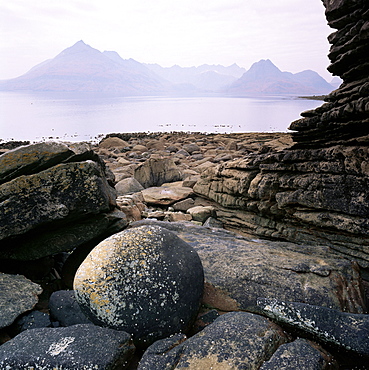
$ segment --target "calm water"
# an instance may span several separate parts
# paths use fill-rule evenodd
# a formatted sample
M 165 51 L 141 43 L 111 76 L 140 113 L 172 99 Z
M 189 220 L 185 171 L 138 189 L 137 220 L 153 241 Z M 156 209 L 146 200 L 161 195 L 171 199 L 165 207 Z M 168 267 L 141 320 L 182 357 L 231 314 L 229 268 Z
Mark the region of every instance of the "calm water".
M 285 132 L 291 121 L 300 118 L 300 112 L 315 108 L 323 103 L 320 101 L 297 99 L 290 97 L 262 97 L 258 98 L 230 97 L 124 97 L 99 96 L 92 94 L 78 95 L 74 94 L 36 93 L 18 93 L 0 92 L 0 140 L 7 140 L 11 139 L 37 141 L 52 137 L 70 141 L 93 140 L 100 135 L 115 132 L 165 132 L 174 131 L 218 133 L 231 132 Z

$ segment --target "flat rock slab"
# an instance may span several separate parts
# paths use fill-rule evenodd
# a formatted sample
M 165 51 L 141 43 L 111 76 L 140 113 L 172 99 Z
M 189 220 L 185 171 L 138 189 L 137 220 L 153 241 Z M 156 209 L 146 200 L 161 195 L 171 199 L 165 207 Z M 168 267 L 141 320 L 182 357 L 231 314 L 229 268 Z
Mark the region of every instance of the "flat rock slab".
M 143 220 L 132 223 L 131 227 L 147 224 L 160 225 L 170 230 L 193 247 L 198 253 L 203 264 L 206 284 L 203 302 L 216 308 L 227 311 L 247 310 L 253 312 L 260 312 L 257 302 L 258 297 L 276 298 L 282 300 L 308 303 L 356 313 L 366 312 L 364 299 L 360 290 L 360 276 L 356 265 L 344 259 L 332 257 L 329 248 L 318 246 L 313 247 L 285 242 L 279 242 L 249 238 L 221 229 L 200 227 L 188 222 L 163 222 L 151 220 Z
M 357 354 L 369 359 L 369 315 L 365 314 L 352 314 L 330 309 L 324 307 L 316 306 L 295 302 L 283 302 L 278 300 L 259 298 L 258 304 L 264 314 L 276 320 L 281 323 L 300 330 L 317 338 L 320 342 L 327 343 L 340 348 Z
M 48 370 L 59 369 L 114 370 L 123 369 L 133 354 L 135 349 L 130 340 L 130 335 L 125 332 L 106 328 L 102 328 L 91 324 L 76 325 L 65 328 L 45 328 L 26 330 L 0 347 L 0 369 L 39 369 Z
M 181 200 L 185 199 L 194 193 L 193 192 L 192 188 L 182 187 L 166 187 L 153 187 L 142 190 L 142 192 L 144 199 L 147 204 L 165 205 L 169 205 Z
M 42 289 L 38 284 L 34 283 L 21 275 L 12 275 L 0 273 L 0 328 L 6 327 L 12 324 L 18 316 L 34 307 L 38 301 L 38 295 L 42 293 Z
M 282 329 L 267 319 L 258 315 L 244 312 L 232 312 L 221 316 L 200 332 L 187 340 L 183 337 L 176 336 L 155 343 L 146 350 L 137 370 L 187 369 L 196 370 L 212 369 L 217 370 L 258 369 L 263 362 L 271 356 L 280 345 L 287 342 L 287 338 Z

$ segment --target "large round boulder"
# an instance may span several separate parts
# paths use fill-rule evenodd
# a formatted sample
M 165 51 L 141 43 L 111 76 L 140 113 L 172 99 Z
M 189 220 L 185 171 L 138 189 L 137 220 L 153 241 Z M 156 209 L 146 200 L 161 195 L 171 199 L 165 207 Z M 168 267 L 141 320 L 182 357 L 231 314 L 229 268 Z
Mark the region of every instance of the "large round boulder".
M 195 320 L 202 296 L 204 279 L 202 264 L 196 251 L 188 244 L 171 232 L 159 226 L 146 225 L 141 227 L 125 230 L 106 239 L 94 248 L 81 265 L 76 273 L 74 284 L 76 298 L 82 310 L 95 324 L 129 332 L 133 337 L 136 345 L 145 347 L 157 340 L 179 332 L 186 332 Z

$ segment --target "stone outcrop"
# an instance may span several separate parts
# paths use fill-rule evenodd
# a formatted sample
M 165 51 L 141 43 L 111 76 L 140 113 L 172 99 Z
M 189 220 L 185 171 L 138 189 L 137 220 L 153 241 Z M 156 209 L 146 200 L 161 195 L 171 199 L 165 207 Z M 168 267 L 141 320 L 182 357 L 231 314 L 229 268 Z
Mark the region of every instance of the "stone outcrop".
M 217 167 L 208 169 L 194 187 L 194 191 L 218 203 L 223 209 L 217 212 L 218 217 L 229 227 L 255 233 L 261 236 L 289 240 L 295 242 L 328 245 L 350 259 L 354 259 L 364 268 L 369 268 L 369 169 L 368 165 L 369 153 L 369 82 L 368 78 L 369 54 L 364 51 L 369 49 L 369 28 L 368 24 L 369 4 L 364 1 L 333 1 L 323 0 L 329 25 L 338 30 L 328 38 L 332 44 L 329 56 L 332 62 L 328 70 L 342 77 L 344 83 L 326 98 L 327 103 L 312 111 L 302 113 L 303 118 L 291 124 L 290 129 L 295 131 L 292 135 L 295 144 L 290 148 L 260 153 L 252 153 L 242 158 L 224 163 Z

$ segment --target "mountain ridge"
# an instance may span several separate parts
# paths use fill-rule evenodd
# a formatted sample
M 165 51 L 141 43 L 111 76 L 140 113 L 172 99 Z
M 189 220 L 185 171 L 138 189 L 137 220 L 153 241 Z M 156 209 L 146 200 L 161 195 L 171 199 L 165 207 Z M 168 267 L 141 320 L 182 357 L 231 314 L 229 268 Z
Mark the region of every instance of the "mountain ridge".
M 73 45 L 63 50 L 53 58 L 40 63 L 21 76 L 8 80 L 0 81 L 0 90 L 11 91 L 52 91 L 116 93 L 125 95 L 160 94 L 188 94 L 211 93 L 246 95 L 255 94 L 326 94 L 335 88 L 313 71 L 304 71 L 294 74 L 287 72 L 283 72 L 268 59 L 255 62 L 248 71 L 235 63 L 229 66 L 203 64 L 197 67 L 181 67 L 177 65 L 170 67 L 162 67 L 158 64 L 149 64 L 141 63 L 133 59 L 124 59 L 115 51 L 105 51 L 101 52 L 80 40 Z

